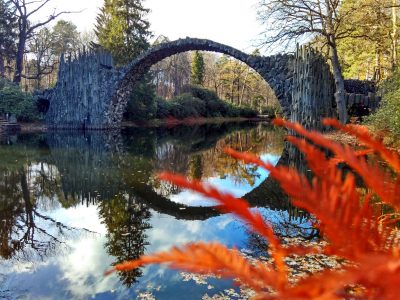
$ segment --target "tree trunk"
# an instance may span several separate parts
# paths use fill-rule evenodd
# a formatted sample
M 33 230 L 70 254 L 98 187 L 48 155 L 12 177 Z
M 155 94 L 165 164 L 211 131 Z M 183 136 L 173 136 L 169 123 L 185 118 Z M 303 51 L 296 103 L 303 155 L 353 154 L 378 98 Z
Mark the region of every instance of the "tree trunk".
M 5 78 L 5 63 L 4 59 L 2 55 L 0 55 L 0 78 Z
M 36 83 L 36 89 L 39 90 L 41 89 L 41 75 L 42 77 L 41 72 L 42 72 L 41 68 L 40 63 L 41 58 L 37 60 L 36 65 L 37 70 L 35 71 L 37 72 L 36 75 L 37 76 Z
M 21 81 L 23 68 L 24 56 L 26 41 L 26 24 L 23 20 L 23 23 L 21 27 L 22 28 L 19 34 L 18 40 L 18 44 L 16 58 L 16 68 L 13 81 L 19 84 Z
M 392 45 L 392 69 L 394 69 L 397 63 L 397 41 L 398 37 L 397 30 L 397 0 L 392 0 Z
M 381 72 L 381 48 L 378 42 L 376 42 L 375 49 L 375 66 L 374 81 L 376 82 L 380 82 L 381 80 L 382 75 Z
M 335 97 L 340 122 L 346 124 L 348 120 L 348 116 L 346 104 L 345 99 L 345 92 L 344 81 L 339 60 L 336 46 L 330 46 L 332 55 L 331 58 L 335 83 L 336 88 Z

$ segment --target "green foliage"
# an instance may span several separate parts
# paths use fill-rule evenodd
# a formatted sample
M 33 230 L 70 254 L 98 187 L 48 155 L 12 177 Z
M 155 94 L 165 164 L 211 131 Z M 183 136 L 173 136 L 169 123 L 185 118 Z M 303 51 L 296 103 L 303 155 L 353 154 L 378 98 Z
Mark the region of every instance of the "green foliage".
M 32 96 L 21 91 L 18 85 L 4 79 L 0 79 L 0 113 L 8 113 L 16 116 L 18 120 L 23 121 L 33 121 L 39 119 L 39 113 L 37 109 L 36 104 Z
M 376 130 L 381 130 L 389 132 L 389 138 L 394 139 L 387 142 L 394 142 L 399 140 L 400 136 L 400 70 L 398 67 L 397 69 L 391 78 L 388 79 L 384 82 L 382 87 L 383 95 L 381 106 L 376 113 L 372 115 L 368 118 L 368 122 L 375 127 Z
M 192 65 L 192 73 L 191 77 L 192 81 L 192 84 L 197 85 L 202 85 L 204 84 L 205 66 L 204 58 L 202 54 L 198 51 L 195 51 L 193 58 Z
M 9 1 L 0 0 L 0 77 L 4 76 L 4 65 L 5 61 L 10 59 L 15 56 L 15 50 L 16 46 L 15 42 L 17 25 L 15 17 L 10 6 Z
M 149 11 L 143 7 L 142 0 L 105 0 L 104 4 L 97 18 L 96 32 L 100 45 L 112 54 L 116 63 L 120 65 L 125 64 L 133 59 L 149 47 L 148 39 L 152 36 L 149 30 L 150 24 L 145 18 Z
M 166 101 L 162 99 L 157 99 L 157 118 L 161 118 L 173 117 L 179 119 L 190 117 L 253 117 L 257 115 L 257 112 L 250 108 L 246 107 L 240 107 L 240 108 L 225 102 L 218 98 L 217 94 L 215 92 L 196 86 L 191 86 L 190 91 L 179 96 L 169 101 Z
M 343 72 L 344 78 L 365 79 L 369 79 L 373 77 L 378 81 L 382 79 L 387 70 L 391 68 L 393 56 L 392 41 L 389 35 L 393 34 L 392 29 L 392 12 L 391 8 L 393 0 L 346 0 L 342 2 L 341 10 L 343 14 L 347 13 L 346 18 L 343 18 L 342 31 L 352 28 L 352 34 L 348 34 L 337 40 L 337 45 Z M 353 8 L 359 6 L 358 10 Z
M 146 75 L 141 81 L 136 84 L 134 89 L 128 102 L 127 107 L 124 114 L 124 119 L 131 121 L 142 120 L 146 120 L 155 118 L 156 114 L 157 107 L 156 98 L 154 87 L 150 83 L 150 76 Z
M 100 45 L 106 50 L 111 53 L 117 65 L 123 65 L 128 63 L 149 47 L 148 39 L 152 36 L 149 30 L 150 24 L 145 18 L 149 11 L 143 7 L 142 0 L 105 0 L 100 13 L 97 18 L 96 33 Z M 156 110 L 156 102 L 154 88 L 150 83 L 151 82 L 150 75 L 146 75 L 141 82 L 137 84 L 128 103 L 127 109 L 124 115 L 126 120 L 144 120 L 154 118 Z
M 280 105 L 272 105 L 270 106 L 266 106 L 262 108 L 262 113 L 263 115 L 267 115 L 271 117 L 274 117 L 282 115 L 282 109 Z
M 52 35 L 53 46 L 52 47 L 55 55 L 59 56 L 63 53 L 71 52 L 77 50 L 79 47 L 79 33 L 77 29 L 76 25 L 69 21 L 59 20 L 53 28 Z
M 193 85 L 191 86 L 190 87 L 190 92 L 193 96 L 203 100 L 207 102 L 218 100 L 219 100 L 219 98 L 217 94 L 213 91 L 199 86 Z

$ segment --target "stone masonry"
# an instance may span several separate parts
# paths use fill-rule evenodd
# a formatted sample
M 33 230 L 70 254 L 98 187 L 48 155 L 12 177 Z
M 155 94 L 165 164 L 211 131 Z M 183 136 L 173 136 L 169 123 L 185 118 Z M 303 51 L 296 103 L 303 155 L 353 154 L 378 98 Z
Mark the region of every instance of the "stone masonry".
M 50 128 L 69 129 L 114 129 L 120 127 L 123 113 L 132 90 L 137 81 L 149 70 L 151 66 L 165 58 L 183 52 L 195 50 L 216 52 L 226 54 L 239 60 L 251 67 L 261 75 L 272 88 L 282 107 L 284 116 L 293 120 L 302 122 L 306 127 L 320 129 L 320 118 L 334 116 L 334 99 L 333 80 L 327 64 L 319 54 L 312 50 L 305 47 L 299 48 L 295 54 L 288 54 L 268 56 L 253 56 L 228 46 L 205 39 L 186 38 L 158 45 L 150 49 L 137 58 L 128 65 L 121 68 L 115 68 L 111 57 L 108 53 L 85 51 L 73 55 L 69 55 L 67 59 L 62 55 L 57 85 L 51 92 L 47 92 L 41 97 L 49 99 L 50 104 L 46 119 L 47 124 Z

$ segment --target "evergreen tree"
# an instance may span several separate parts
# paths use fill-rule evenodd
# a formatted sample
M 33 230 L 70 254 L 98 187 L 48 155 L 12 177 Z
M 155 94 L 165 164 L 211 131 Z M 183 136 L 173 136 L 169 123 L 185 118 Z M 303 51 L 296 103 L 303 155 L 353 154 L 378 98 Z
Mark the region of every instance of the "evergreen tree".
M 0 77 L 5 77 L 5 63 L 13 58 L 15 54 L 16 49 L 15 48 L 16 28 L 17 24 L 16 25 L 16 20 L 11 9 L 9 1 L 0 0 Z
M 101 46 L 112 54 L 117 65 L 123 65 L 128 63 L 149 47 L 148 39 L 152 36 L 149 30 L 150 24 L 145 18 L 149 10 L 143 7 L 142 0 L 105 0 L 100 13 L 97 18 L 96 33 L 99 42 Z M 151 84 L 152 78 L 147 74 L 136 86 L 135 90 L 132 92 L 124 117 L 129 120 L 144 119 L 154 118 L 155 97 L 154 88 Z
M 198 51 L 197 50 L 194 54 L 192 64 L 192 84 L 199 85 L 203 85 L 204 81 L 205 67 L 204 58 L 202 54 Z
M 112 54 L 117 64 L 126 64 L 137 56 L 149 47 L 148 39 L 152 36 L 149 30 L 150 24 L 145 18 L 149 11 L 149 9 L 144 8 L 142 4 L 142 0 L 105 0 L 104 4 L 97 18 L 96 33 L 99 42 L 101 46 Z
M 53 33 L 52 31 L 53 39 L 53 45 L 52 47 L 55 55 L 59 56 L 63 53 L 71 52 L 76 51 L 79 47 L 79 39 L 80 37 L 76 25 L 69 21 L 59 20 L 53 28 Z

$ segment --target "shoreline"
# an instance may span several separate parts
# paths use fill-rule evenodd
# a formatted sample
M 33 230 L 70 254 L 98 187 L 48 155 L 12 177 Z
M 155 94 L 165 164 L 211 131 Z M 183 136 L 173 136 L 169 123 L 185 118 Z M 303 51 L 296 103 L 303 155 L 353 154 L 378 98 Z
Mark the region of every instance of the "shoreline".
M 232 123 L 236 123 L 249 121 L 258 122 L 270 122 L 271 120 L 270 118 L 262 117 L 254 117 L 250 118 L 240 117 L 231 117 L 227 118 L 223 117 L 216 117 L 212 118 L 196 117 L 198 118 L 193 118 L 177 119 L 173 118 L 159 119 L 154 119 L 147 121 L 123 121 L 121 128 L 144 127 L 172 127 L 182 125 L 190 126 L 197 125 L 211 124 Z
M 215 118 L 193 118 L 177 119 L 173 118 L 163 119 L 154 119 L 146 121 L 122 121 L 120 129 L 128 128 L 153 127 L 173 127 L 181 125 L 191 126 L 198 125 L 211 124 L 234 123 L 244 122 L 248 121 L 253 122 L 270 122 L 272 118 L 262 117 L 256 117 L 250 118 L 238 117 L 230 118 L 219 117 Z M 27 134 L 25 133 L 44 133 L 49 131 L 49 130 L 44 122 L 40 122 L 22 123 L 17 123 L 21 126 L 21 130 L 17 133 Z M 81 131 L 80 129 L 75 131 Z

